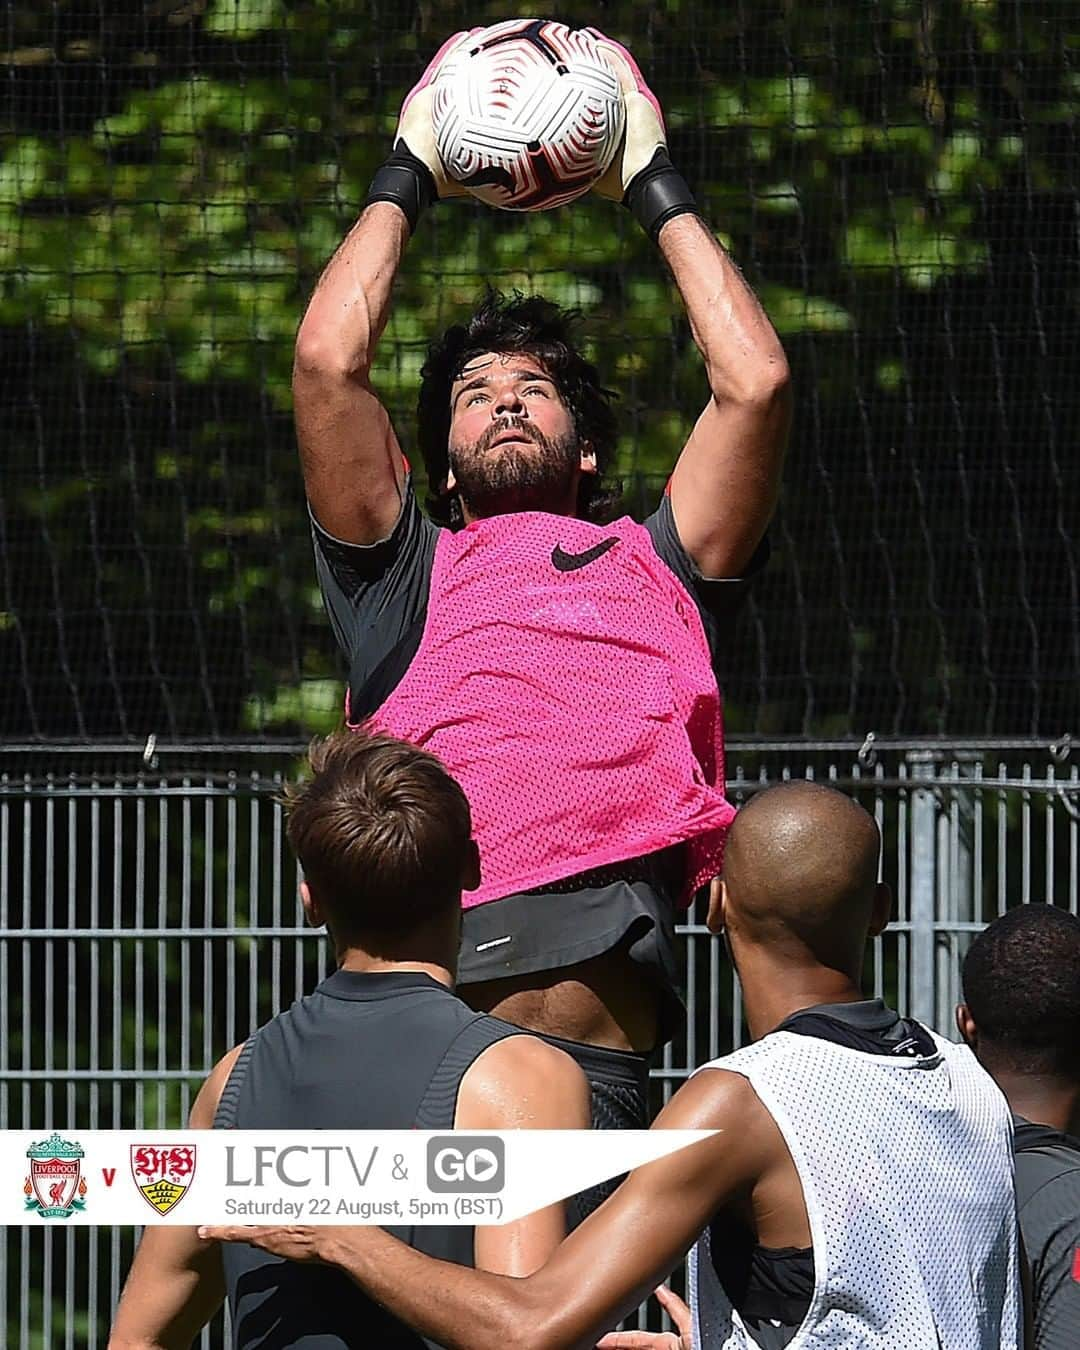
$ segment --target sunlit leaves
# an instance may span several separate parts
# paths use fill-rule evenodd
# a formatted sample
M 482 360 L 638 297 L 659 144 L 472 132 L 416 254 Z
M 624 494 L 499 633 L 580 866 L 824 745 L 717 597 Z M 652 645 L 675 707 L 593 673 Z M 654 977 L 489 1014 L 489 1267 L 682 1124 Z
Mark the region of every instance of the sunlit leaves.
M 33 97 L 6 99 L 0 125 L 0 323 L 25 361 L 57 362 L 57 387 L 83 440 L 50 439 L 36 424 L 12 437 L 18 507 L 65 560 L 84 550 L 88 502 L 104 503 L 116 535 L 138 526 L 146 558 L 169 540 L 185 576 L 146 579 L 138 549 L 110 560 L 105 602 L 143 614 L 152 603 L 231 628 L 242 612 L 253 657 L 231 726 L 286 728 L 318 720 L 303 675 L 329 681 L 337 672 L 332 644 L 312 602 L 304 509 L 289 426 L 291 346 L 307 293 L 361 205 L 371 174 L 387 150 L 402 96 L 449 31 L 506 17 L 497 0 L 441 0 L 422 6 L 345 6 L 338 0 L 208 0 L 127 33 L 61 31 L 80 7 L 13 5 L 4 59 L 11 89 L 26 75 Z M 874 443 L 874 416 L 897 403 L 913 416 L 926 369 L 940 364 L 929 306 L 945 294 L 969 337 L 985 325 L 971 295 L 992 296 L 994 210 L 1011 195 L 1073 207 L 1080 52 L 1076 37 L 1053 20 L 1062 3 L 930 5 L 914 0 L 759 6 L 669 0 L 649 10 L 612 0 L 598 21 L 636 50 L 666 109 L 673 151 L 717 232 L 756 287 L 799 368 L 795 461 L 810 448 L 828 472 L 855 430 Z M 703 369 L 673 288 L 650 244 L 620 207 L 590 198 L 549 214 L 517 217 L 458 202 L 434 207 L 412 239 L 374 374 L 406 448 L 413 449 L 416 383 L 428 338 L 471 306 L 486 283 L 544 292 L 583 311 L 588 352 L 621 396 L 620 472 L 658 488 L 708 395 Z M 828 502 L 838 537 L 865 537 L 865 501 L 899 502 L 894 483 L 869 485 L 849 519 L 839 498 Z M 819 603 L 832 623 L 836 576 L 800 558 L 801 605 Z M 926 598 L 923 580 L 908 556 L 879 583 L 905 592 L 889 602 L 916 611 Z M 1021 240 L 1030 292 L 1069 286 L 1067 268 L 1035 274 L 1036 240 Z M 74 607 L 89 613 L 102 603 L 89 568 L 65 578 Z M 860 661 L 889 643 L 845 618 Z M 114 401 L 105 411 L 76 405 L 95 379 Z M 283 621 L 320 632 L 308 645 L 283 640 Z M 62 116 L 40 116 L 55 90 L 68 90 Z M 1008 354 L 981 377 L 998 394 Z M 564 17 L 587 23 L 599 17 L 573 0 Z M 958 328 L 954 353 L 974 362 Z M 965 397 L 967 370 L 949 394 Z

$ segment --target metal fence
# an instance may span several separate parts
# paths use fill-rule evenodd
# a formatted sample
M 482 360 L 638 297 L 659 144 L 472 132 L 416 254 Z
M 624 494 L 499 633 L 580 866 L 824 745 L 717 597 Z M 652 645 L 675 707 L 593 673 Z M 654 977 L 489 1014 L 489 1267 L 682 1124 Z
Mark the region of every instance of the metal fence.
M 326 974 L 329 954 L 322 934 L 304 926 L 277 793 L 296 763 L 299 746 L 197 747 L 152 747 L 141 757 L 126 746 L 43 752 L 40 747 L 7 747 L 0 783 L 0 1124 L 6 1129 L 161 1128 L 184 1122 L 198 1084 L 219 1056 Z M 876 816 L 884 837 L 883 876 L 895 892 L 894 921 L 868 953 L 867 989 L 948 1034 L 958 991 L 959 964 L 972 932 L 1014 903 L 1049 902 L 1077 911 L 1080 898 L 1080 765 L 1069 741 L 901 742 L 868 738 L 862 743 L 732 741 L 728 748 L 729 794 L 736 803 L 782 777 L 813 777 L 850 791 Z M 102 1344 L 136 1238 L 132 1230 L 9 1230 L 0 1278 L 0 1320 L 7 1345 L 24 1350 Z M 696 1066 L 738 1044 L 743 1036 L 739 991 L 719 943 L 708 934 L 699 903 L 683 924 L 688 1020 L 654 1068 L 658 1103 Z M 220 1324 L 204 1335 L 204 1346 L 222 1342 Z

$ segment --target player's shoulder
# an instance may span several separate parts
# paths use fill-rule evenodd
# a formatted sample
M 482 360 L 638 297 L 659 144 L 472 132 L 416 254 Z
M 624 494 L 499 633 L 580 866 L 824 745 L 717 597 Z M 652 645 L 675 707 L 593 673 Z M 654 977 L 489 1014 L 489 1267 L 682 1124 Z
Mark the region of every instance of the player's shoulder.
M 768 1154 L 780 1137 L 779 1128 L 747 1077 L 717 1062 L 700 1068 L 680 1088 L 658 1118 L 668 1128 L 716 1130 L 726 1138 L 728 1147 L 756 1156 Z
M 1071 1213 L 1080 1214 L 1080 1151 L 1060 1144 L 1051 1144 L 1045 1147 L 1018 1150 L 1014 1155 L 1015 1178 L 1018 1209 L 1022 1218 L 1044 1209 L 1059 1210 L 1065 1201 Z
M 700 1069 L 681 1086 L 654 1121 L 652 1129 L 692 1130 L 709 1131 L 713 1137 L 701 1143 L 696 1166 L 706 1171 L 719 1168 L 735 1185 L 761 1176 L 788 1156 L 782 1133 L 749 1081 L 741 1074 L 721 1067 L 707 1066 Z
M 190 1128 L 212 1128 L 219 1104 L 226 1085 L 247 1042 L 241 1042 L 230 1050 L 217 1062 L 204 1082 L 192 1106 L 189 1119 Z
M 400 507 L 396 518 L 385 534 L 361 542 L 333 534 L 321 523 L 309 501 L 308 508 L 311 533 L 317 558 L 321 558 L 332 573 L 342 572 L 363 582 L 377 579 L 396 559 L 429 558 L 433 553 L 439 537 L 446 531 L 421 510 L 410 475 L 406 476 L 400 492 Z
M 525 1031 L 509 1035 L 490 1046 L 477 1057 L 470 1071 L 475 1073 L 478 1082 L 492 1082 L 508 1078 L 514 1082 L 540 1085 L 576 1082 L 579 1078 L 584 1079 L 581 1069 L 568 1053 Z
M 750 1080 L 742 1073 L 724 1066 L 721 1060 L 703 1066 L 694 1073 L 678 1093 L 688 1107 L 721 1120 L 726 1124 L 732 1119 L 748 1121 L 759 1113 L 768 1114 Z
M 588 1123 L 589 1086 L 583 1072 L 570 1055 L 536 1036 L 523 1031 L 507 1035 L 481 1052 L 464 1075 L 459 1093 L 459 1114 L 458 1126 L 499 1128 L 542 1123 L 548 1128 L 585 1128 Z M 480 1117 L 492 1122 L 481 1127 Z

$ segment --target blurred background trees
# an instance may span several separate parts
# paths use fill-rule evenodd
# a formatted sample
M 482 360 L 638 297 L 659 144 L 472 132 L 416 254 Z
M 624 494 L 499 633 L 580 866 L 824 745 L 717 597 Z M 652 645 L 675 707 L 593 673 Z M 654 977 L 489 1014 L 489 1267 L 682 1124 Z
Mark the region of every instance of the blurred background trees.
M 1068 0 L 824 0 L 819 4 L 661 0 L 653 6 L 567 3 L 552 17 L 600 26 L 633 49 L 667 110 L 673 156 L 697 190 L 709 220 L 762 296 L 793 362 L 798 410 L 772 556 L 726 663 L 729 727 L 768 734 L 1058 734 L 1075 720 L 1079 647 L 1077 427 L 1080 22 Z M 236 0 L 5 0 L 0 129 L 0 416 L 4 448 L 0 530 L 0 729 L 9 739 L 287 736 L 338 718 L 340 667 L 316 591 L 289 408 L 290 344 L 307 296 L 387 149 L 401 98 L 446 34 L 513 14 L 505 3 Z M 651 247 L 620 209 L 593 200 L 526 218 L 453 202 L 429 212 L 410 248 L 376 374 L 408 454 L 417 375 L 428 337 L 467 308 L 485 283 L 539 290 L 582 309 L 589 350 L 622 398 L 621 469 L 630 510 L 650 508 L 708 391 L 680 305 Z

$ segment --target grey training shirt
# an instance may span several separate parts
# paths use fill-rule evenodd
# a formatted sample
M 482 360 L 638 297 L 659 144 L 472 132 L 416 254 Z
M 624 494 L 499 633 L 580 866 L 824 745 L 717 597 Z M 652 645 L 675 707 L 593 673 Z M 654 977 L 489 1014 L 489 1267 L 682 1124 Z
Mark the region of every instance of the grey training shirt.
M 1014 1158 L 1018 1212 L 1024 1244 L 1032 1275 L 1036 1350 L 1077 1350 L 1080 1345 L 1080 1151 L 1063 1143 L 1049 1142 L 1034 1148 L 1019 1148 Z M 1017 1128 L 1029 1123 L 1014 1115 Z

